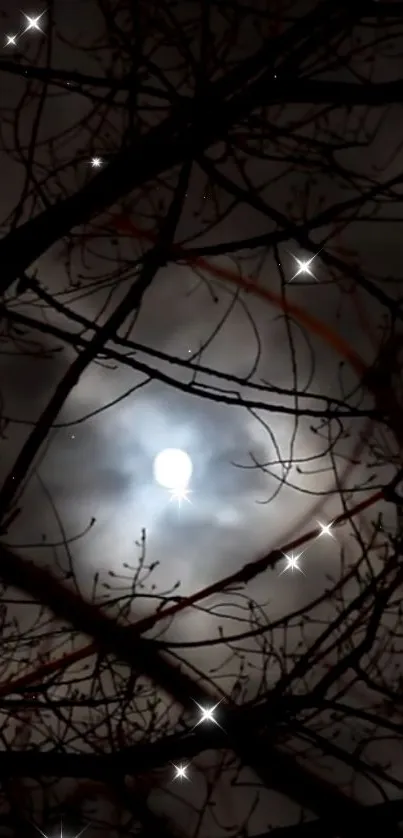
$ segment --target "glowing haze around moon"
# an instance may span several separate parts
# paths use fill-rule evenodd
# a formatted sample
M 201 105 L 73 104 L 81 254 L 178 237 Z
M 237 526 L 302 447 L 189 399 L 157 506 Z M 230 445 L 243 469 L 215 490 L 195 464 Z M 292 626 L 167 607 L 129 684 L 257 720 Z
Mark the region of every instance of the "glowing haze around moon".
M 191 477 L 193 469 L 192 462 L 190 458 L 186 452 L 179 449 L 165 449 L 157 455 L 154 461 L 154 475 L 157 482 L 162 486 L 171 490 L 177 490 L 186 487 Z

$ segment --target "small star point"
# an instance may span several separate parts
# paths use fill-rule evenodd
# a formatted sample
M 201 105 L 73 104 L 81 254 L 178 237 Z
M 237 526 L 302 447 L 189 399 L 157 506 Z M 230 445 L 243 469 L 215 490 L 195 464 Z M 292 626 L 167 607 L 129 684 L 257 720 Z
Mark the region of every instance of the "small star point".
M 97 157 L 93 157 L 91 160 L 91 164 L 92 168 L 99 168 L 102 166 L 103 162 L 101 158 Z
M 187 774 L 187 771 L 189 766 L 187 765 L 182 764 L 178 765 L 173 764 L 176 773 L 173 779 L 175 780 L 179 779 L 180 780 L 189 780 L 189 778 Z
M 286 566 L 280 574 L 281 575 L 287 571 L 291 569 L 292 573 L 295 569 L 296 570 L 305 575 L 303 570 L 299 567 L 298 562 L 302 555 L 302 554 L 295 555 L 293 554 L 283 554 L 287 562 Z
M 197 706 L 201 712 L 201 717 L 194 727 L 196 727 L 201 724 L 205 722 L 211 722 L 220 727 L 221 727 L 216 719 L 215 720 L 214 713 L 221 701 L 213 706 L 208 708 L 204 707 L 196 701 L 195 702 Z
M 25 26 L 24 32 L 35 30 L 36 31 L 42 32 L 39 22 L 45 13 L 44 11 L 40 14 L 35 16 L 31 16 L 24 13 L 24 16 L 28 24 Z
M 322 531 L 318 534 L 318 538 L 322 537 L 324 535 L 331 536 L 329 537 L 334 538 L 334 536 L 332 532 L 331 531 L 333 524 L 332 522 L 328 524 L 324 524 L 319 521 L 317 522 Z
M 296 272 L 291 278 L 289 282 L 293 281 L 295 278 L 301 274 L 306 274 L 318 281 L 311 269 L 311 265 L 314 260 L 318 254 L 314 254 L 310 259 L 300 259 L 294 256 L 293 257 L 296 262 L 298 266 L 298 270 Z
M 15 35 L 10 35 L 6 36 L 6 46 L 16 46 L 17 40 L 16 42 L 17 36 Z

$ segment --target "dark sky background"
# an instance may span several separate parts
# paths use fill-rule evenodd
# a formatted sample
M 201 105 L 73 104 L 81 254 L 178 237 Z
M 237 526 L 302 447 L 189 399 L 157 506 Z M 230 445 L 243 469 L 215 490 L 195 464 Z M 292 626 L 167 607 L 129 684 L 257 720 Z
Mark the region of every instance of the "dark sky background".
M 294 419 L 275 412 L 254 414 L 182 393 L 155 381 L 130 394 L 143 379 L 130 369 L 103 362 L 91 365 L 71 394 L 42 455 L 21 501 L 21 513 L 8 534 L 7 541 L 40 561 L 54 562 L 54 553 L 40 545 L 44 534 L 50 543 L 61 540 L 55 508 L 71 544 L 75 573 L 85 594 L 95 571 L 121 573 L 125 561 L 135 565 L 142 528 L 146 530 L 147 561 L 159 563 L 143 592 L 166 591 L 178 580 L 185 594 L 216 580 L 320 521 L 328 521 L 341 510 L 325 441 L 312 431 L 313 420 L 302 418 L 295 429 Z M 146 296 L 131 336 L 137 342 L 184 359 L 194 355 L 214 332 L 234 296 L 231 287 L 216 286 L 217 301 L 188 267 L 171 265 L 160 272 Z M 203 364 L 237 376 L 246 376 L 255 363 L 260 339 L 260 357 L 253 379 L 291 388 L 292 368 L 286 325 L 276 310 L 249 295 L 234 305 L 225 322 L 201 356 Z M 28 430 L 26 422 L 36 420 L 73 356 L 54 339 L 35 337 L 48 352 L 48 357 L 24 357 L 8 346 L 0 358 L 0 379 L 4 414 L 18 421 L 11 422 L 0 450 L 0 473 L 6 474 Z M 341 546 L 352 559 L 357 548 L 348 525 L 332 539 L 309 544 L 301 563 L 304 573 L 280 574 L 280 566 L 252 584 L 248 590 L 273 620 L 323 591 L 327 574 L 337 574 Z M 319 255 L 313 265 L 317 282 L 298 278 L 287 286 L 287 295 L 345 337 L 369 361 L 374 351 L 361 328 L 352 301 L 334 285 Z M 395 224 L 352 225 L 342 236 L 343 245 L 353 248 L 364 270 L 379 280 L 393 273 L 400 281 L 401 239 Z M 293 327 L 300 387 L 307 385 L 313 356 L 316 364 L 309 390 L 319 394 L 340 396 L 339 359 L 325 344 Z M 394 153 L 402 138 L 401 108 L 390 108 L 372 146 L 345 154 L 344 162 L 352 167 L 359 160 L 361 171 L 390 162 L 381 174 L 385 179 L 400 171 L 400 157 Z M 186 449 L 193 462 L 191 502 L 179 509 L 153 478 L 153 460 L 160 450 L 172 447 Z M 96 318 L 105 298 L 100 292 L 82 299 L 66 290 L 67 278 L 59 245 L 39 260 L 38 277 L 44 286 L 89 319 Z M 82 162 L 65 177 L 66 186 L 79 185 L 95 175 L 88 162 L 95 153 L 107 159 L 120 128 L 113 125 L 93 139 L 83 130 L 60 151 L 61 159 L 73 158 L 76 145 L 83 150 Z M 93 3 L 55 3 L 56 24 L 71 41 L 91 40 L 87 27 L 92 23 Z M 238 208 L 220 227 L 200 241 L 208 243 L 245 236 L 265 229 L 264 219 L 249 208 Z M 65 94 L 48 102 L 43 119 L 42 134 L 77 121 L 85 106 L 78 96 Z M 170 628 L 170 637 L 189 640 L 215 636 L 218 622 L 212 615 L 188 612 Z M 196 171 L 177 236 L 178 241 L 204 224 L 209 212 L 205 201 L 201 217 L 193 218 L 201 204 L 204 182 Z M 22 182 L 21 166 L 3 152 L 0 160 L 3 185 L 1 203 L 4 218 L 18 200 Z M 223 781 L 216 794 L 223 816 L 236 821 L 245 810 L 247 791 L 239 799 Z M 95 62 L 59 42 L 52 64 L 96 72 Z M 364 420 L 353 419 L 337 448 L 340 473 L 363 428 Z M 367 450 L 349 478 L 351 488 L 371 478 L 375 486 L 387 472 L 371 468 Z M 290 173 L 271 192 L 271 203 L 286 213 L 292 191 L 301 179 Z M 298 810 L 270 795 L 271 822 L 291 822 Z M 312 198 L 322 194 L 326 204 L 341 198 L 337 185 L 323 175 L 312 188 Z M 360 295 L 375 337 L 385 313 L 367 296 Z M 226 657 L 216 649 L 192 652 L 192 662 L 208 669 Z M 169 796 L 184 795 L 187 802 L 201 803 L 202 785 L 195 783 L 169 789 Z M 3 108 L 16 101 L 22 83 L 10 76 L 0 93 Z M 258 282 L 278 290 L 281 283 L 273 260 L 267 260 Z M 289 280 L 295 271 L 292 255 L 304 256 L 292 243 L 280 251 L 285 274 Z M 5 34 L 18 27 L 19 9 L 10 13 L 3 1 L 0 28 Z M 42 35 L 27 35 L 22 52 L 34 58 Z M 104 261 L 90 254 L 85 265 L 76 264 L 89 278 Z M 13 136 L 8 114 L 2 124 L 3 146 L 11 147 Z M 268 823 L 264 807 L 251 820 L 251 834 Z M 24 138 L 33 117 L 29 105 L 20 118 L 19 130 Z M 226 608 L 226 630 L 236 630 L 236 605 Z M 115 259 L 113 245 L 106 241 L 96 245 L 100 254 Z M 375 73 L 401 73 L 401 58 Z M 301 474 L 293 464 L 281 489 L 280 482 L 289 459 L 299 461 Z M 355 376 L 344 368 L 343 382 L 352 384 Z M 253 466 L 253 457 L 260 463 L 272 463 L 266 471 Z M 190 812 L 185 809 L 178 819 L 189 826 Z M 39 309 L 28 303 L 22 310 L 38 315 Z M 151 605 L 136 602 L 135 615 Z M 80 536 L 93 518 L 97 519 L 88 534 Z M 167 803 L 163 796 L 155 804 L 163 810 Z M 135 244 L 127 249 L 128 258 L 135 253 Z

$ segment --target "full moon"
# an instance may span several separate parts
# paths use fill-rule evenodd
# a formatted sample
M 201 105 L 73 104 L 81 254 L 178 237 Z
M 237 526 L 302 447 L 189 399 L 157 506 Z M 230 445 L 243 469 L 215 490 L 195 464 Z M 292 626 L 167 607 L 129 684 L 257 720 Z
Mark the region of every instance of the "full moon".
M 165 449 L 156 456 L 154 463 L 154 475 L 157 482 L 164 487 L 173 490 L 181 489 L 186 487 L 191 477 L 193 468 L 191 460 L 187 453 L 179 449 Z

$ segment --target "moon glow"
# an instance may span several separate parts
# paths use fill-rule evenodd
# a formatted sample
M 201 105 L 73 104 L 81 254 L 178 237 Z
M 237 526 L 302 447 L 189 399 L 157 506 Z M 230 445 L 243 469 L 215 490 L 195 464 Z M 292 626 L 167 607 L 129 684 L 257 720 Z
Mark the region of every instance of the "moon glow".
M 154 475 L 157 482 L 165 488 L 172 490 L 184 489 L 188 484 L 192 474 L 193 468 L 191 460 L 188 454 L 180 449 L 165 449 L 156 456 L 154 463 Z

